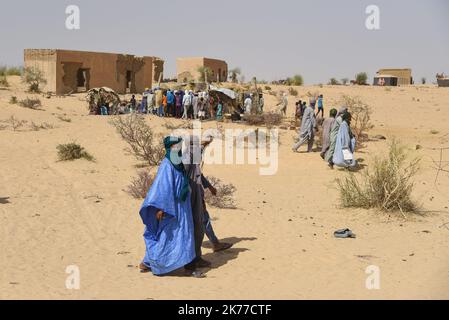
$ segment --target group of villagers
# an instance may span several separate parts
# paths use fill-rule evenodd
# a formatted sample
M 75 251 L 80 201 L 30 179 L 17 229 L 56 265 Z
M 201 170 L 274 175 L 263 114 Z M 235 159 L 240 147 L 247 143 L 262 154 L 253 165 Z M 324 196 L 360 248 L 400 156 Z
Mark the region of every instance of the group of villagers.
M 357 165 L 354 155 L 356 143 L 356 139 L 351 129 L 351 121 L 352 117 L 350 112 L 347 107 L 341 107 L 338 111 L 332 108 L 329 113 L 329 117 L 322 122 L 322 145 L 321 156 L 328 164 L 331 169 L 335 166 L 345 168 L 355 168 Z M 324 114 L 323 97 L 322 95 L 317 98 L 311 98 L 308 105 L 300 103 L 301 111 L 301 125 L 298 137 L 298 142 L 293 145 L 292 151 L 297 152 L 300 147 L 307 143 L 307 152 L 312 152 L 314 142 L 315 134 L 318 130 L 317 118 L 319 113 Z M 315 114 L 315 108 L 318 99 L 318 112 Z

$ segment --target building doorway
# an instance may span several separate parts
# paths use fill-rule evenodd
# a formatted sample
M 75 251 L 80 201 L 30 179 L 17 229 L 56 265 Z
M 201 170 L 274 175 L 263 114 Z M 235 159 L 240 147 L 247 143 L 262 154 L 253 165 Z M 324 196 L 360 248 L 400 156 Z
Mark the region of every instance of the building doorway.
M 85 92 L 89 90 L 89 77 L 90 79 L 89 69 L 85 69 L 79 68 L 77 72 L 77 92 Z
M 126 72 L 126 93 L 131 93 L 131 92 L 133 85 L 133 75 L 132 71 L 128 70 Z

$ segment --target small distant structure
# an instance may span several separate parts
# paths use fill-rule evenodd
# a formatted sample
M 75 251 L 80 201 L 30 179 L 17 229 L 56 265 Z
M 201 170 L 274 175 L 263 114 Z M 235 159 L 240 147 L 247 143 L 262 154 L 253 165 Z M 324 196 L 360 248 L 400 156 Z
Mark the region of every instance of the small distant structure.
M 125 54 L 106 53 L 53 49 L 24 49 L 24 66 L 36 68 L 42 71 L 47 83 L 43 90 L 59 94 L 63 94 L 81 92 L 86 92 L 95 87 L 108 87 L 120 94 L 142 92 L 147 88 L 152 87 L 153 82 L 159 81 L 163 73 L 164 61 L 156 57 L 141 57 Z
M 222 60 L 214 59 L 203 57 L 186 57 L 184 58 L 178 58 L 176 62 L 177 70 L 177 81 L 180 83 L 193 82 L 191 81 L 197 82 L 200 80 L 201 76 L 198 70 L 201 67 L 205 67 L 211 70 L 211 79 L 206 79 L 210 82 L 226 82 L 228 77 L 228 66 L 226 62 Z
M 398 86 L 398 77 L 390 75 L 378 75 L 374 78 L 374 82 L 373 85 L 376 86 Z
M 389 84 L 391 85 L 400 86 L 405 85 L 409 85 L 413 84 L 412 69 L 408 68 L 404 68 L 406 69 L 381 69 L 378 71 L 374 81 L 375 86 L 380 84 L 376 84 L 376 79 L 377 77 L 378 81 L 383 78 L 386 82 L 390 81 L 392 83 L 396 82 L 394 78 L 397 78 L 397 83 L 395 84 Z
M 436 75 L 437 81 L 439 87 L 449 87 L 449 77 L 447 77 L 443 72 L 442 74 L 438 74 Z

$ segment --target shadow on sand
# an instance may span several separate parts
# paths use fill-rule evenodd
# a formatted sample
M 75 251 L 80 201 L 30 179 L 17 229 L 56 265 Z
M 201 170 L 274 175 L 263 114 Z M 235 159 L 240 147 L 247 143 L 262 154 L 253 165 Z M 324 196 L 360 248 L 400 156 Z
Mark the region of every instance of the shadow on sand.
M 240 253 L 250 250 L 246 248 L 232 248 L 227 250 L 215 253 L 213 252 L 203 255 L 203 259 L 212 263 L 212 267 L 203 269 L 204 274 L 207 274 L 210 270 L 219 268 L 225 265 L 230 261 L 236 259 Z M 244 241 L 254 241 L 258 239 L 254 237 L 236 238 L 238 237 L 231 237 L 229 238 L 221 239 L 220 242 L 226 243 L 230 243 L 234 246 L 238 243 Z M 207 242 L 202 246 L 206 248 L 211 248 L 211 242 Z
M 219 268 L 225 265 L 230 261 L 236 259 L 241 252 L 250 250 L 246 248 L 231 248 L 221 252 L 212 253 L 208 253 L 202 256 L 203 259 L 208 261 L 212 263 L 212 266 L 209 268 L 202 268 L 198 270 L 202 271 L 206 275 L 210 270 Z M 219 241 L 225 243 L 230 243 L 234 245 L 240 242 L 245 241 L 254 241 L 258 239 L 254 237 L 236 238 L 238 237 L 231 237 L 229 238 L 224 238 Z M 184 269 L 179 269 L 166 276 L 184 277 L 188 276 Z M 210 242 L 205 242 L 203 247 L 208 248 L 212 247 Z

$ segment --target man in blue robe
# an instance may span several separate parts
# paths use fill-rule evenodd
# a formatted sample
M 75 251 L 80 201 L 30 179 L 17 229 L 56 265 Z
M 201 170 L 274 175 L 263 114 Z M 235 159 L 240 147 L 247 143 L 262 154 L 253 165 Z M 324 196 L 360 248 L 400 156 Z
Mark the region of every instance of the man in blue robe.
M 194 226 L 193 221 L 188 178 L 182 162 L 182 138 L 166 137 L 164 143 L 166 150 L 166 156 L 160 166 L 155 179 L 140 210 L 140 215 L 145 226 L 144 239 L 146 247 L 146 254 L 140 266 L 142 272 L 152 271 L 153 275 L 163 275 L 190 264 L 195 258 Z M 194 276 L 203 276 L 196 272 L 191 266 L 187 269 Z
M 354 153 L 356 144 L 356 140 L 350 128 L 351 119 L 351 115 L 348 111 L 342 115 L 342 121 L 336 138 L 335 149 L 332 160 L 333 164 L 339 167 L 349 168 L 353 168 L 357 166 L 357 162 L 354 157 Z

